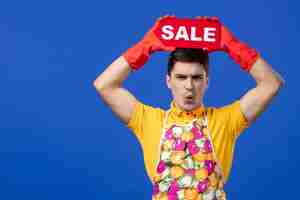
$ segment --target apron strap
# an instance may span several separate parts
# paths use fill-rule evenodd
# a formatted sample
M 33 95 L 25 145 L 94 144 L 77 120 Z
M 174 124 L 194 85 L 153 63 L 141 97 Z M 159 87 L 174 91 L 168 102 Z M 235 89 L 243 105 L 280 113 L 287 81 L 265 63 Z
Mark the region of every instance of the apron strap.
M 211 144 L 214 157 L 215 160 L 217 164 L 217 167 L 219 167 L 223 183 L 225 183 L 224 175 L 223 172 L 222 165 L 220 163 L 216 153 L 215 150 L 212 138 L 211 137 L 211 133 L 208 125 L 208 121 L 207 112 L 205 112 L 204 124 L 206 127 L 208 131 L 208 137 L 209 139 Z

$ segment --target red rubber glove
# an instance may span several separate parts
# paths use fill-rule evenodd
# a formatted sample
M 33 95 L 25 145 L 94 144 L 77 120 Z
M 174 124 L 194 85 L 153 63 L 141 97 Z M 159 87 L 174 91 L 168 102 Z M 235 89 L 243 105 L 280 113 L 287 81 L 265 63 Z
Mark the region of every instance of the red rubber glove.
M 258 58 L 259 57 L 259 53 L 254 49 L 249 47 L 247 44 L 243 43 L 236 38 L 220 21 L 217 17 L 209 17 L 211 18 L 203 17 L 197 17 L 201 19 L 204 19 L 217 20 L 220 22 L 221 30 L 221 35 L 220 48 L 214 50 L 221 50 L 227 52 L 232 59 L 241 66 L 241 68 L 245 71 L 249 72 L 251 68 Z
M 137 70 L 141 68 L 148 60 L 150 56 L 153 52 L 160 51 L 174 51 L 176 47 L 170 46 L 166 46 L 155 36 L 154 31 L 158 26 L 160 20 L 168 17 L 172 17 L 173 16 L 168 16 L 166 17 L 160 18 L 160 19 L 156 21 L 155 25 L 145 34 L 144 38 L 140 41 L 134 46 L 128 49 L 123 55 L 123 56 L 129 64 L 132 69 Z
M 221 48 L 225 50 L 234 61 L 240 65 L 242 69 L 248 72 L 249 72 L 251 68 L 258 58 L 259 54 L 254 48 L 250 48 L 247 44 L 243 43 L 236 38 L 234 36 L 222 23 L 221 28 Z

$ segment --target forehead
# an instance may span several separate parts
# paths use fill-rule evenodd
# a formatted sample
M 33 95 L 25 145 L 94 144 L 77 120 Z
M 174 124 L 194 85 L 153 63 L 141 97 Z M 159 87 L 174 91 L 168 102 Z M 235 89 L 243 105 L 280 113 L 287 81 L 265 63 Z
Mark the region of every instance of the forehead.
M 174 74 L 195 75 L 193 74 L 206 74 L 204 68 L 204 66 L 199 63 L 195 62 L 176 62 L 174 65 L 173 69 L 171 73 Z

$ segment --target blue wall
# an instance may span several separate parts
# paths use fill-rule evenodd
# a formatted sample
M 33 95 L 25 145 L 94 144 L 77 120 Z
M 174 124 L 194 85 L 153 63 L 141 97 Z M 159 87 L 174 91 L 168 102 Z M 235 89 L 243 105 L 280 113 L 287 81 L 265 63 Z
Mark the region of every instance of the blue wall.
M 112 199 L 151 199 L 151 185 L 144 169 L 141 147 L 134 136 L 111 112 L 99 98 L 92 84 L 94 79 L 117 57 L 141 38 L 159 16 L 170 13 L 179 17 L 210 16 L 218 16 L 230 29 L 239 38 L 257 49 L 262 55 L 286 80 L 284 87 L 265 112 L 237 141 L 234 162 L 230 179 L 226 187 L 229 199 L 289 199 L 298 196 L 299 160 L 298 149 L 299 133 L 297 113 L 300 109 L 298 86 L 300 68 L 298 60 L 300 17 L 296 1 L 289 0 L 217 1 L 108 1 L 16 1 L 0 1 L 0 200 L 25 199 L 35 200 L 70 199 L 77 200 Z M 211 83 L 204 102 L 208 106 L 220 106 L 227 104 L 240 97 L 249 89 L 255 85 L 254 81 L 245 73 L 224 53 L 212 53 L 211 58 Z M 166 53 L 156 53 L 143 69 L 132 75 L 125 84 L 142 102 L 164 108 L 168 108 L 171 97 L 164 82 L 164 76 L 166 69 Z

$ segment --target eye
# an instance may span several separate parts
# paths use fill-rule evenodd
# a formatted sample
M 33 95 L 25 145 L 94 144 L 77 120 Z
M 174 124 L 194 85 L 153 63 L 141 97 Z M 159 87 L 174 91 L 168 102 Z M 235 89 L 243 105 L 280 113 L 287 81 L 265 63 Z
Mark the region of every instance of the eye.
M 196 76 L 192 76 L 193 80 L 202 80 L 203 78 L 203 76 L 201 75 L 194 75 Z

